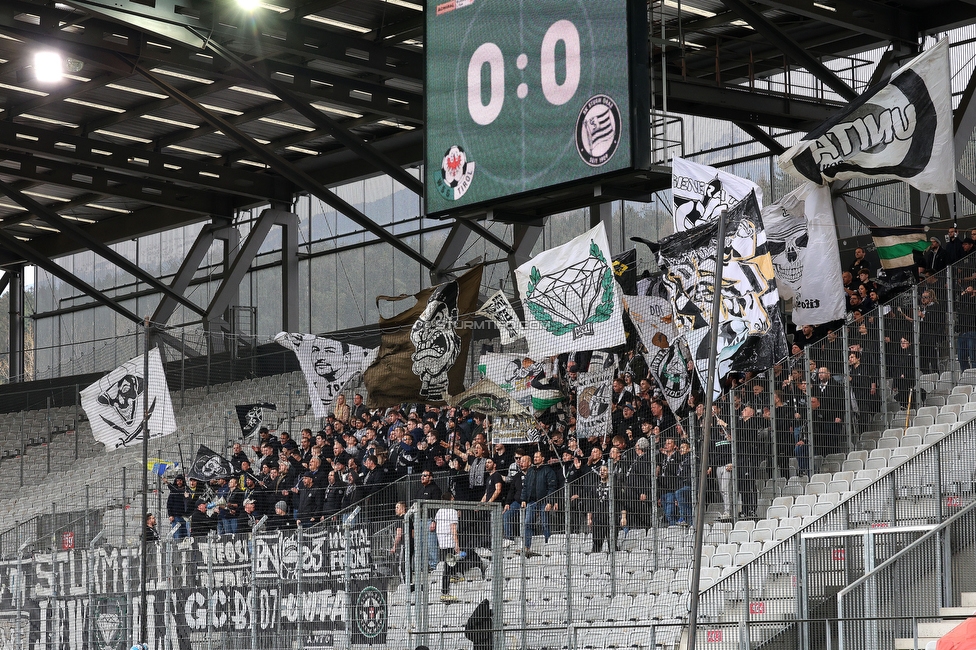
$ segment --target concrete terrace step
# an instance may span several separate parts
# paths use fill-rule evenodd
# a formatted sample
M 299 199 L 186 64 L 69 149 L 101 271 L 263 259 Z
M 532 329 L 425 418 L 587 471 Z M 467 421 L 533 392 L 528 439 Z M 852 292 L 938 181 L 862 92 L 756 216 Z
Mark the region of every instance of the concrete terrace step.
M 964 621 L 962 620 L 953 620 L 949 621 L 943 621 L 923 622 L 918 624 L 918 633 L 917 646 L 914 638 L 896 638 L 894 645 L 895 650 L 912 650 L 916 648 L 924 648 L 929 642 L 936 641 L 948 633 Z M 976 614 L 976 593 L 970 592 L 961 593 L 962 607 L 940 607 L 940 616 L 970 616 Z

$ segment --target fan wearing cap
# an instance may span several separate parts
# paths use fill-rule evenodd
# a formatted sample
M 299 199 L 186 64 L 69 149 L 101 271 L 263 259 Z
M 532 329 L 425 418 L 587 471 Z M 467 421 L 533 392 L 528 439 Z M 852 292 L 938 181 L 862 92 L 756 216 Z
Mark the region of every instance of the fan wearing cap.
M 314 475 L 310 472 L 306 472 L 302 477 L 301 481 L 298 487 L 297 500 L 297 508 L 298 512 L 297 519 L 298 524 L 304 527 L 308 527 L 321 520 L 323 514 L 322 491 L 314 485 Z
M 279 530 L 285 530 L 295 528 L 296 522 L 294 518 L 288 514 L 288 504 L 283 500 L 279 500 L 275 505 L 275 509 L 273 514 L 269 515 L 266 525 L 266 530 L 270 531 Z

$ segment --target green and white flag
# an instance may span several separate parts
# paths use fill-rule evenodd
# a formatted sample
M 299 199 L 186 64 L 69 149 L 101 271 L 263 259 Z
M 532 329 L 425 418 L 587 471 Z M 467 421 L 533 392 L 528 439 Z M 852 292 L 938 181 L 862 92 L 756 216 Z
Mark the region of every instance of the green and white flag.
M 924 226 L 903 226 L 901 227 L 877 228 L 870 228 L 871 232 L 880 260 L 882 268 L 889 270 L 914 266 L 914 252 L 923 252 L 929 247 Z
M 603 223 L 561 246 L 545 251 L 516 269 L 516 279 L 525 312 L 525 334 L 531 359 L 541 359 L 567 352 L 606 349 L 625 343 L 622 310 L 614 277 L 609 246 Z

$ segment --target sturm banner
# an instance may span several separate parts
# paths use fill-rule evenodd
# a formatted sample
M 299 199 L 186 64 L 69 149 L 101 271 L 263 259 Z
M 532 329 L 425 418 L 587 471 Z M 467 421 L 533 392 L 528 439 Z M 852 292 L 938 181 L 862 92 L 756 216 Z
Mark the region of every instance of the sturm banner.
M 489 298 L 481 308 L 475 313 L 485 316 L 495 323 L 499 331 L 501 343 L 506 345 L 522 338 L 524 334 L 521 321 L 503 291 L 499 290 Z
M 313 412 L 316 418 L 323 418 L 330 414 L 333 401 L 341 392 L 345 384 L 357 373 L 361 373 L 375 358 L 375 351 L 345 342 L 310 334 L 279 332 L 274 339 L 280 345 L 294 352 L 307 382 Z
M 921 191 L 936 194 L 948 194 L 956 191 L 955 162 L 948 38 L 943 38 L 937 44 L 915 58 L 893 74 L 888 81 L 877 84 L 851 103 L 848 108 L 805 136 L 802 140 L 779 157 L 778 164 L 785 171 L 798 178 L 821 184 L 829 181 L 861 178 L 902 180 Z
M 612 392 L 611 384 L 616 374 L 613 367 L 592 372 L 580 373 L 577 391 L 577 424 L 576 433 L 578 438 L 591 437 L 595 436 L 604 437 L 610 432 L 611 420 Z
M 271 403 L 263 402 L 251 404 L 236 405 L 235 409 L 241 427 L 243 440 L 248 440 L 259 431 L 262 426 L 267 426 L 269 421 L 268 418 L 269 412 L 276 412 L 276 405 Z
M 248 642 L 253 623 L 264 642 L 280 638 L 267 636 L 303 632 L 303 647 L 335 646 L 347 632 L 352 634 L 354 643 L 382 646 L 386 643 L 388 590 L 385 578 L 378 577 L 372 557 L 370 531 L 361 525 L 351 529 L 348 556 L 344 531 L 338 526 L 303 536 L 272 534 L 257 535 L 252 546 L 248 536 L 222 537 L 215 541 L 191 539 L 169 547 L 151 544 L 146 578 L 147 642 L 152 650 L 189 649 L 192 635 L 207 631 Z M 120 650 L 129 645 L 139 627 L 142 607 L 138 556 L 126 549 L 103 546 L 97 548 L 38 554 L 20 562 L 14 560 L 0 561 L 0 648 L 83 650 Z M 345 581 L 346 557 L 351 557 L 349 583 Z M 353 625 L 347 630 L 347 618 L 351 612 Z

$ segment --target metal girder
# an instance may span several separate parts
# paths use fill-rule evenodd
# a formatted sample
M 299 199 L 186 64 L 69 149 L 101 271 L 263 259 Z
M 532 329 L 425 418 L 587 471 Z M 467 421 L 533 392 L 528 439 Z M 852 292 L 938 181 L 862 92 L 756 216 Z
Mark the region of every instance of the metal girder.
M 131 181 L 145 177 L 201 188 L 208 191 L 240 195 L 263 201 L 288 198 L 291 189 L 278 186 L 274 177 L 245 170 L 198 162 L 187 157 L 175 156 L 112 143 L 2 120 L 0 124 L 0 148 L 39 155 L 51 160 L 90 165 L 96 168 L 114 169 L 129 175 Z
M 69 272 L 49 258 L 39 253 L 29 245 L 19 240 L 0 228 L 0 247 L 4 248 L 29 263 L 43 269 L 64 282 L 106 306 L 135 323 L 141 324 L 143 320 L 108 296 Z
M 24 290 L 23 265 L 4 274 L 2 285 L 9 284 L 10 290 L 8 296 L 8 381 L 12 383 L 22 381 L 24 377 L 25 320 L 24 305 Z M 5 289 L 0 287 L 0 294 Z
M 152 74 L 140 65 L 136 65 L 138 72 L 151 82 L 219 130 L 268 165 L 277 173 L 296 186 L 315 196 L 395 248 L 429 269 L 433 267 L 433 263 L 348 203 L 321 185 L 307 173 L 287 160 L 268 150 L 235 127 L 219 117 L 212 114 L 176 88 Z
M 508 264 L 510 272 L 510 276 L 514 282 L 516 268 L 526 262 L 531 258 L 531 252 L 536 243 L 543 232 L 542 220 L 538 225 L 532 224 L 513 224 L 513 250 L 508 256 Z M 520 305 L 515 307 L 520 310 Z M 524 320 L 524 312 L 522 316 Z
M 232 226 L 221 226 L 209 225 L 200 231 L 181 264 L 170 285 L 171 291 L 183 295 L 188 288 L 201 264 L 206 257 L 214 241 L 221 238 L 227 242 L 226 249 L 236 248 L 239 241 L 239 232 Z M 154 323 L 165 325 L 174 312 L 177 306 L 177 301 L 168 295 L 163 295 L 151 319 Z
M 786 151 L 786 147 L 781 144 L 765 131 L 753 124 L 740 122 L 735 122 L 736 125 L 747 134 L 752 137 L 758 142 L 766 147 L 772 154 L 779 155 Z
M 454 267 L 467 242 L 472 230 L 464 225 L 461 220 L 455 220 L 448 235 L 434 260 L 435 267 L 430 272 L 431 284 L 436 285 L 444 282 L 449 270 Z
M 859 95 L 852 89 L 831 70 L 825 66 L 805 49 L 787 36 L 773 23 L 768 20 L 751 6 L 741 0 L 722 0 L 725 5 L 753 27 L 760 34 L 771 43 L 848 101 L 852 101 Z
M 670 110 L 680 113 L 749 123 L 786 129 L 807 131 L 833 116 L 840 105 L 784 95 L 779 93 L 759 92 L 744 88 L 734 88 L 683 78 L 672 74 L 668 79 L 667 99 Z M 660 87 L 654 91 L 660 94 Z
M 423 183 L 409 174 L 401 167 L 348 131 L 340 124 L 303 100 L 282 85 L 260 74 L 245 61 L 224 47 L 211 40 L 208 44 L 209 49 L 233 64 L 253 82 L 270 90 L 280 98 L 283 102 L 318 126 L 328 131 L 336 141 L 370 162 L 380 171 L 385 173 L 419 196 L 423 196 Z
M 858 0 L 854 2 L 836 1 L 828 5 L 815 3 L 808 0 L 753 0 L 763 5 L 850 30 L 887 40 L 916 44 L 918 33 L 914 27 L 920 18 L 917 14 L 904 11 L 894 7 L 869 0 Z
M 294 331 L 298 324 L 299 303 L 297 278 L 298 274 L 298 216 L 293 213 L 266 208 L 252 225 L 250 232 L 227 270 L 221 283 L 206 310 L 204 318 L 207 323 L 219 320 L 231 303 L 231 296 L 235 292 L 249 269 L 251 263 L 274 225 L 282 226 L 286 231 L 282 241 L 282 290 L 282 326 L 287 331 Z
M 0 191 L 39 218 L 85 246 L 96 254 L 138 279 L 169 296 L 202 316 L 204 311 L 186 298 L 174 292 L 161 281 L 86 232 L 75 222 L 65 218 L 4 182 L 0 181 Z
M 966 87 L 961 97 L 958 107 L 954 112 L 953 117 L 954 146 L 955 150 L 955 161 L 957 165 L 961 161 L 976 128 L 976 88 L 976 70 L 971 75 Z
M 7 152 L 0 154 L 0 159 L 20 164 L 17 170 L 8 165 L 2 168 L 2 174 L 37 184 L 53 184 L 73 188 L 98 195 L 110 195 L 187 212 L 197 212 L 205 216 L 222 211 L 218 209 L 221 198 L 212 191 L 208 192 L 201 189 L 182 187 L 145 178 L 137 179 L 130 176 L 101 169 L 70 164 L 63 161 L 50 161 L 35 155 Z M 19 220 L 15 217 L 4 217 L 4 224 L 8 225 Z M 64 207 L 59 205 L 59 211 L 64 212 Z M 26 219 L 30 215 L 25 215 L 21 220 Z

